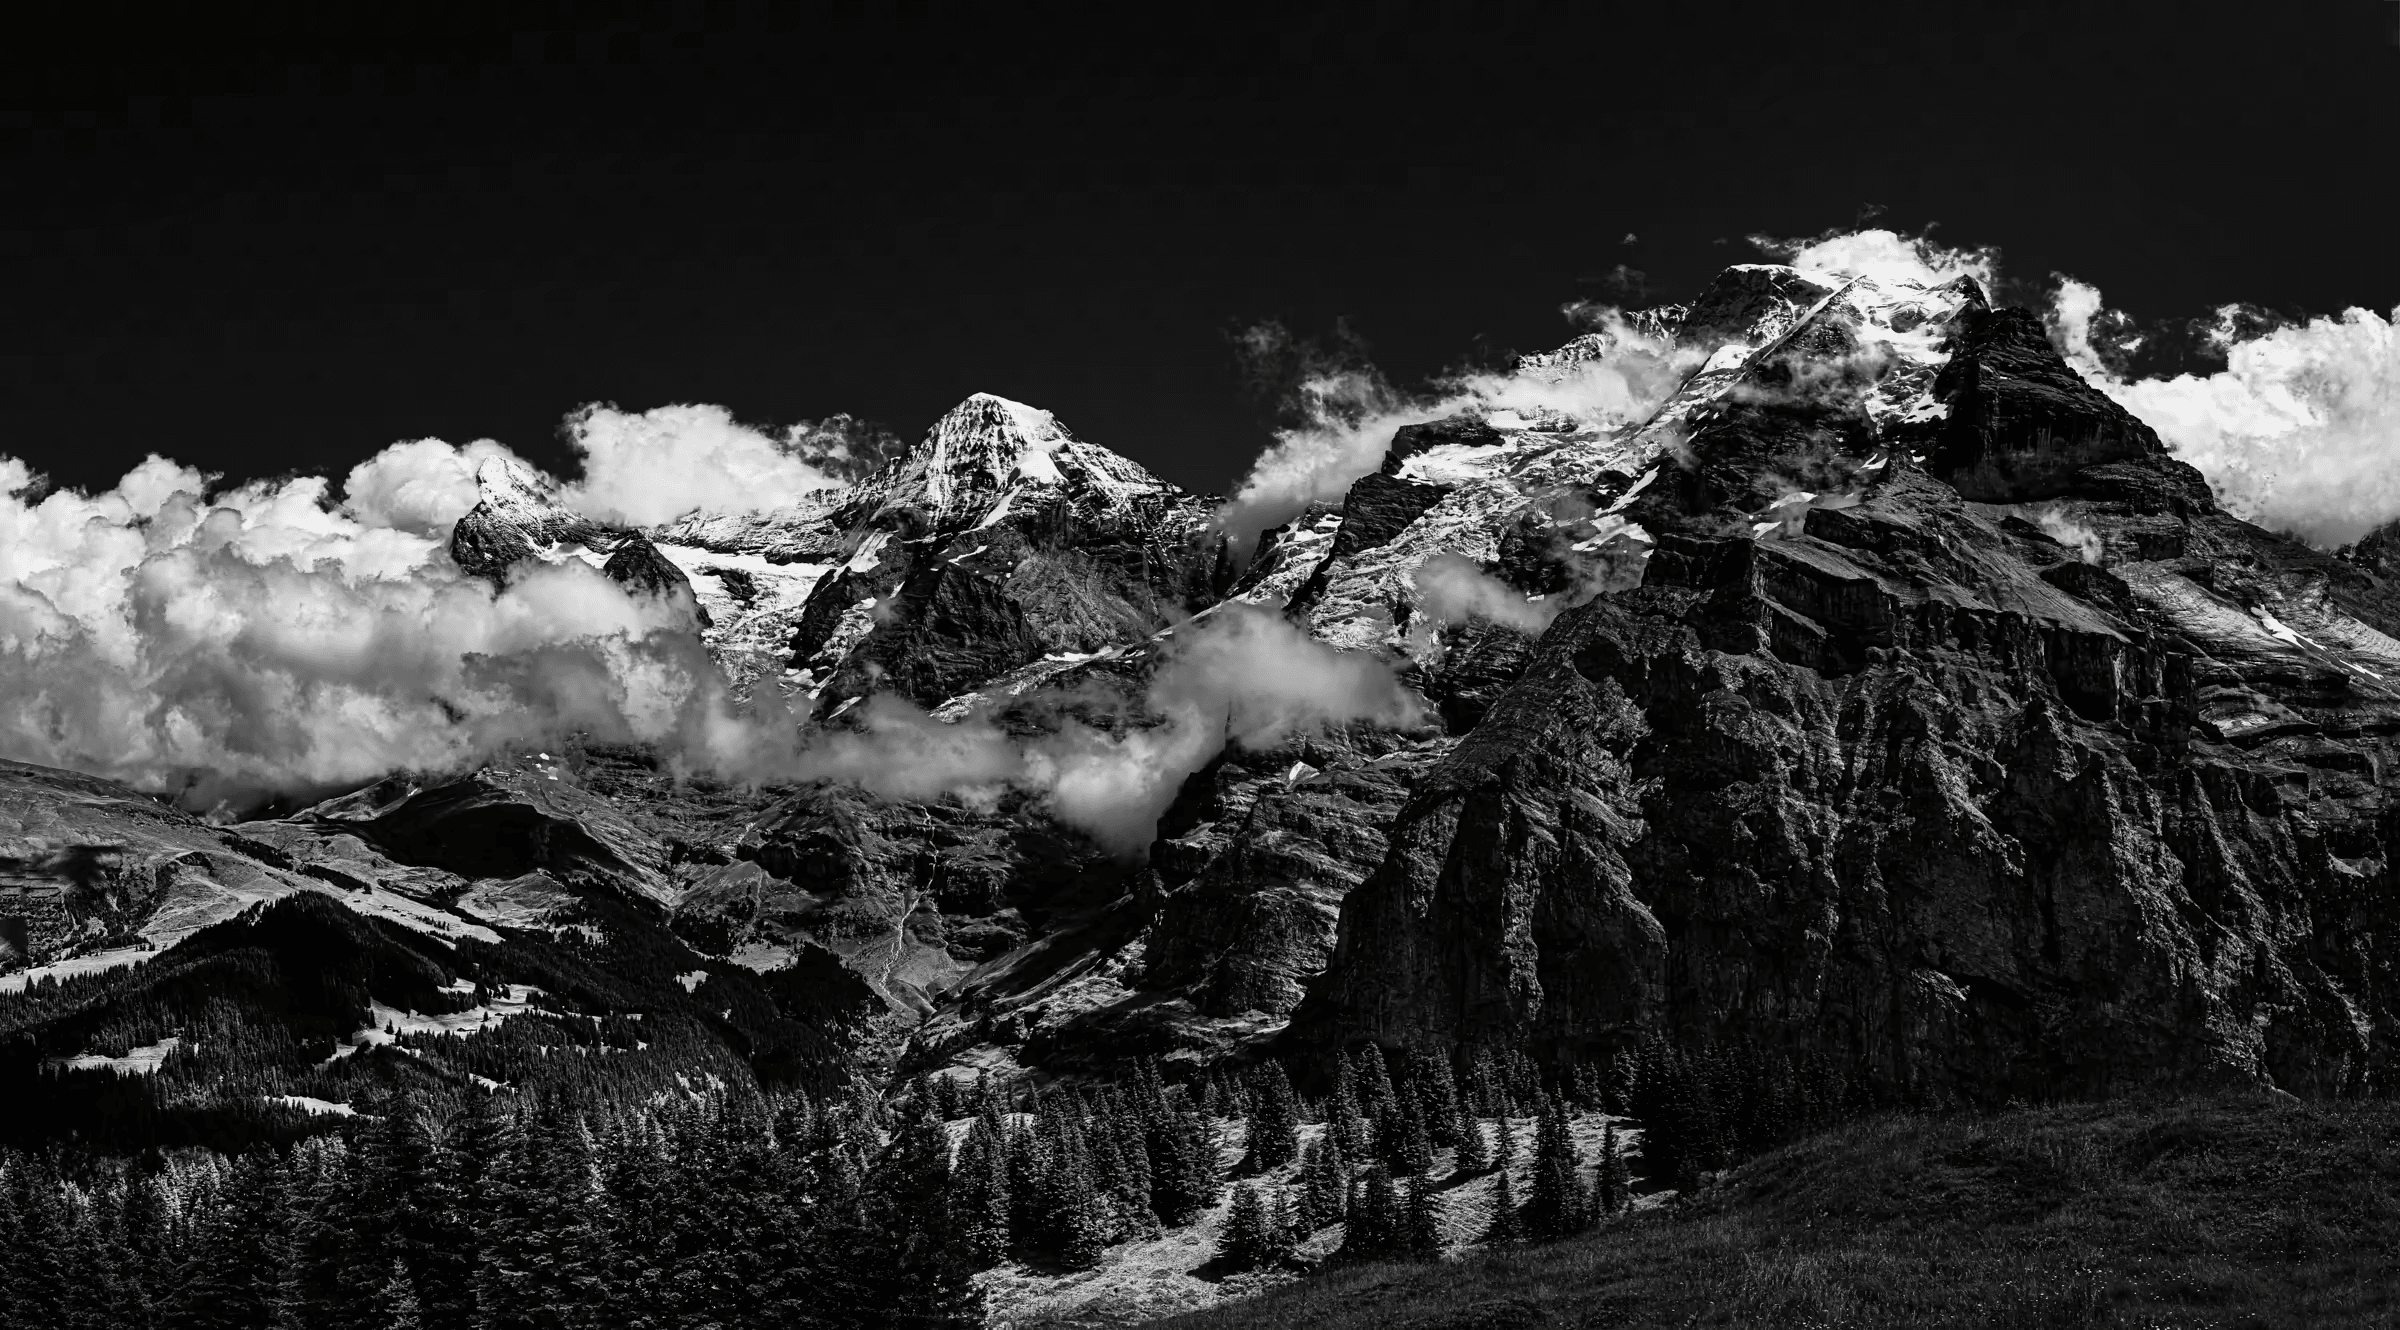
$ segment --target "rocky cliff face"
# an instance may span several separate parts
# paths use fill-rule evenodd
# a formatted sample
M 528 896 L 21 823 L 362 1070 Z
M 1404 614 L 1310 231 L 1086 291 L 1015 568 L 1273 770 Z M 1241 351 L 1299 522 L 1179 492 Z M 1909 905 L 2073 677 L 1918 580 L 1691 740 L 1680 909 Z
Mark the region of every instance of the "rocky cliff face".
M 1343 904 L 1338 950 L 1298 1020 L 1307 1038 L 1424 1042 L 1526 1035 L 1553 1052 L 1597 1054 L 1647 1028 L 1816 1048 L 1859 1059 L 1887 1084 L 1998 1097 L 2220 1075 L 2269 1080 L 2305 1094 L 2357 1090 L 2387 1075 L 2395 973 L 2394 804 L 2387 777 L 2400 709 L 2386 588 L 2377 578 L 2217 512 L 2196 472 L 2168 457 L 2147 429 L 2073 377 L 2022 311 L 1990 311 L 1970 292 L 1946 333 L 1934 415 L 1882 429 L 1855 394 L 1774 394 L 1790 367 L 1754 359 L 1748 401 L 1693 417 L 1690 469 L 1650 489 L 1629 510 L 1660 537 L 1640 588 L 1569 611 L 1542 640 L 1522 678 L 1419 786 L 1389 832 L 1390 854 Z M 1837 493 L 1778 496 L 1797 460 Z
M 1373 1038 L 1391 1045 L 1525 1039 L 1542 1056 L 1598 1058 L 1647 1030 L 1762 1041 L 1854 1060 L 1895 1091 L 1999 1098 L 2163 1080 L 2248 1077 L 2314 1095 L 2385 1083 L 2400 943 L 2391 766 L 2400 720 L 2400 565 L 2383 535 L 2331 556 L 2231 519 L 2142 424 L 2080 381 L 2025 312 L 1992 309 L 1972 283 L 1832 282 L 1773 265 L 1743 265 L 1689 305 L 1644 316 L 1679 384 L 1650 419 L 1621 429 L 1542 409 L 1477 411 L 1402 428 L 1380 470 L 1263 536 L 1243 567 L 1214 528 L 1217 500 L 1180 491 L 1030 407 L 979 394 L 852 482 L 753 515 L 694 514 L 642 533 L 587 523 L 500 462 L 450 541 L 460 567 L 500 583 L 528 561 L 577 559 L 678 606 L 745 699 L 773 692 L 812 725 L 841 730 L 889 693 L 946 722 L 1032 735 L 1068 712 L 1111 735 L 1151 723 L 1146 690 L 1178 624 L 1231 602 L 1275 609 L 1323 644 L 1388 659 L 1429 704 L 1417 728 L 1338 727 L 1222 752 L 1184 782 L 1144 855 L 1110 853 L 1024 791 L 888 800 L 845 785 L 720 785 L 626 750 L 516 752 L 475 773 L 405 773 L 286 818 L 213 829 L 100 781 L 21 768 L 5 775 L 0 964 L 69 974 L 134 963 L 249 907 L 307 891 L 441 945 L 637 969 L 650 987 L 591 988 L 597 1004 L 682 1000 L 766 1075 L 804 1059 L 1069 1071 L 1143 1054 L 1202 1059 Z M 1564 382 L 1611 346 L 1597 333 L 1519 367 L 1527 382 Z M 1486 607 L 1465 610 L 1423 580 L 1437 558 L 1474 582 Z

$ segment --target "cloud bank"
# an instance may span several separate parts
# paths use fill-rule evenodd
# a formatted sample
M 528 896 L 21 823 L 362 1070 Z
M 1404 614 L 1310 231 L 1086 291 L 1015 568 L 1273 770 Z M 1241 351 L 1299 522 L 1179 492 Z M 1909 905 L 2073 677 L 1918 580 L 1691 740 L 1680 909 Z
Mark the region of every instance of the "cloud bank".
M 393 770 L 455 768 L 503 745 L 577 730 L 615 739 L 675 743 L 698 711 L 721 706 L 723 683 L 700 645 L 656 598 L 634 597 L 585 565 L 534 568 L 502 593 L 459 574 L 424 527 L 460 501 L 449 467 L 475 454 L 404 443 L 361 465 L 351 506 L 334 505 L 322 478 L 254 483 L 215 493 L 202 473 L 153 457 L 102 495 L 54 492 L 34 503 L 36 479 L 22 461 L 0 457 L 0 752 L 13 759 L 96 772 L 206 808 L 357 783 Z
M 345 506 L 364 526 L 392 528 L 439 539 L 477 503 L 476 472 L 484 461 L 497 456 L 532 471 L 526 460 L 492 440 L 480 440 L 460 448 L 431 438 L 393 444 L 350 470 L 342 485 Z
M 1988 292 L 1998 283 L 1998 253 L 1990 248 L 1951 249 L 1924 236 L 1908 237 L 1884 228 L 1832 233 L 1807 241 L 1753 235 L 1748 240 L 1764 253 L 1810 276 L 1840 280 L 1863 277 L 1882 285 L 1909 284 L 1931 288 L 1964 277 L 1974 278 Z
M 984 716 L 946 724 L 889 695 L 868 700 L 851 726 L 817 733 L 789 752 L 750 752 L 739 759 L 759 779 L 844 781 L 896 798 L 988 797 L 1010 786 L 1040 795 L 1055 816 L 1119 853 L 1138 853 L 1154 839 L 1159 818 L 1188 778 L 1230 745 L 1260 751 L 1321 728 L 1365 722 L 1404 729 L 1424 721 L 1424 703 L 1379 657 L 1335 650 L 1273 612 L 1232 602 L 1173 631 L 1139 713 L 1113 731 L 1070 719 L 1033 738 L 1015 739 Z M 1038 710 L 1047 699 L 1037 696 L 1024 701 Z
M 591 518 L 641 527 L 662 524 L 699 508 L 716 513 L 751 513 L 783 506 L 805 493 L 842 483 L 803 456 L 806 428 L 783 440 L 736 422 L 725 407 L 710 405 L 669 405 L 636 414 L 594 404 L 569 415 L 566 434 L 582 461 L 583 478 L 562 488 L 561 501 Z M 841 439 L 845 459 L 851 441 Z
M 2359 308 L 2246 334 L 2234 306 L 2221 310 L 2209 342 L 2225 357 L 2226 369 L 2212 374 L 2135 379 L 2112 372 L 2095 345 L 2094 326 L 2105 315 L 2101 293 L 2091 285 L 2065 278 L 2058 289 L 2051 313 L 2053 330 L 2070 363 L 2089 381 L 2152 426 L 2176 455 L 2206 474 L 2221 503 L 2237 516 L 2325 547 L 2349 544 L 2400 515 L 2400 317 Z
M 1378 470 L 1400 428 L 1468 412 L 1512 411 L 1530 418 L 1561 414 L 1590 429 L 1616 429 L 1648 419 L 1699 362 L 1697 354 L 1677 351 L 1671 340 L 1634 326 L 1618 310 L 1581 308 L 1593 328 L 1578 340 L 1575 358 L 1501 372 L 1467 372 L 1451 375 L 1421 393 L 1402 392 L 1368 365 L 1345 363 L 1297 375 L 1281 404 L 1288 423 L 1255 462 L 1219 516 L 1219 524 L 1244 546 L 1261 530 L 1289 520 L 1311 502 L 1337 503 L 1357 479 Z
M 527 568 L 502 591 L 459 573 L 443 553 L 439 524 L 473 502 L 458 472 L 497 447 L 397 444 L 351 472 L 344 504 L 316 477 L 216 490 L 202 473 L 153 457 L 101 495 L 55 492 L 34 501 L 38 480 L 20 460 L 0 458 L 0 755 L 97 773 L 178 797 L 186 806 L 237 813 L 268 797 L 322 793 L 400 770 L 457 770 L 515 744 L 546 744 L 569 733 L 655 745 L 685 767 L 743 780 L 838 780 L 908 800 L 1021 788 L 1046 799 L 1060 818 L 1119 850 L 1139 850 L 1184 779 L 1228 744 L 1262 749 L 1319 725 L 1416 722 L 1422 705 L 1381 660 L 1334 651 L 1272 613 L 1232 604 L 1173 633 L 1138 714 L 1114 731 L 1070 721 L 1027 741 L 982 720 L 943 725 L 895 698 L 870 699 L 849 722 L 807 736 L 770 695 L 755 711 L 737 712 L 717 666 L 664 602 L 630 594 L 581 561 Z

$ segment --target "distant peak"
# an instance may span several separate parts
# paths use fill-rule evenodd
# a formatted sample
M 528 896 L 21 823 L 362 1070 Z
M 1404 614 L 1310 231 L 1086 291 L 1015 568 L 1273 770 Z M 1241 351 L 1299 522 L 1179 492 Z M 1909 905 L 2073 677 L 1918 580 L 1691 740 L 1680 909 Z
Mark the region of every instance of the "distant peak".
M 566 541 L 589 543 L 600 535 L 600 527 L 559 504 L 546 477 L 512 459 L 494 456 L 483 459 L 476 472 L 481 520 L 498 522 L 513 528 L 535 545 L 551 545 Z
M 990 517 L 1007 507 L 1011 496 L 1021 491 L 1065 487 L 1106 507 L 1119 507 L 1137 493 L 1163 492 L 1172 488 L 1134 462 L 1106 448 L 1080 440 L 1049 411 L 988 392 L 976 392 L 961 401 L 938 419 L 915 449 L 861 489 L 867 512 L 896 507 L 917 508 L 942 525 Z
M 490 456 L 480 463 L 476 475 L 479 497 L 487 500 L 518 497 L 549 503 L 548 487 L 529 469 L 506 457 Z

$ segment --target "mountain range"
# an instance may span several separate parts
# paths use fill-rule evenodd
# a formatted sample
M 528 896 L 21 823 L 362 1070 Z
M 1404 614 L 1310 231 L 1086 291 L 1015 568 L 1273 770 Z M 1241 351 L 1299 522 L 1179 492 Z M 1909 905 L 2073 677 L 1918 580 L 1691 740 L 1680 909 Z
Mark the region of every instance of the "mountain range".
M 258 1114 L 366 1111 L 421 1082 L 509 1079 L 388 1047 L 405 1026 L 499 1037 L 529 989 L 588 1018 L 679 1032 L 616 1044 L 583 1075 L 837 1086 L 860 1074 L 1075 1078 L 1154 1059 L 1186 1071 L 1350 1048 L 1520 1047 L 1545 1066 L 1599 1065 L 1648 1035 L 1836 1058 L 1889 1099 L 1979 1102 L 2228 1080 L 2320 1097 L 2388 1088 L 2399 944 L 2393 735 L 2400 726 L 2400 560 L 2381 536 L 2332 554 L 2233 517 L 2149 427 L 2072 369 L 2034 313 L 1993 306 L 1973 277 L 1929 281 L 1734 266 L 1697 297 L 1521 360 L 1514 381 L 1567 393 L 1626 337 L 1653 339 L 1678 376 L 1656 408 L 1620 425 L 1534 401 L 1424 412 L 1395 429 L 1377 467 L 1256 532 L 1034 407 L 978 393 L 872 471 L 758 505 L 637 528 L 582 516 L 525 467 L 488 457 L 446 557 L 497 590 L 544 564 L 588 563 L 706 651 L 734 704 L 798 737 L 798 760 L 751 779 L 692 767 L 667 750 L 568 733 L 497 749 L 470 770 L 408 770 L 268 816 L 207 818 L 103 778 L 16 762 L 0 767 L 0 1057 L 23 1141 L 61 1130 L 199 1139 Z

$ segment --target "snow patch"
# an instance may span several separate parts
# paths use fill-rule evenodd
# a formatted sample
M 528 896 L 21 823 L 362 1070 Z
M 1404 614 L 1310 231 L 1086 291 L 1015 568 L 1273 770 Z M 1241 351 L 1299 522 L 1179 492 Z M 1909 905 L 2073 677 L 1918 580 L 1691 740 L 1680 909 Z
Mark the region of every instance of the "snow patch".
M 511 984 L 484 1004 L 463 1012 L 428 1015 L 397 1009 L 375 1000 L 370 1003 L 371 1024 L 352 1034 L 325 1060 L 331 1063 L 366 1048 L 390 1045 L 401 1035 L 470 1035 L 527 1012 L 541 990 L 529 985 Z
M 155 1043 L 130 1050 L 127 1054 L 114 1057 L 90 1053 L 59 1060 L 55 1064 L 71 1071 L 111 1070 L 120 1075 L 149 1075 L 157 1073 L 168 1056 L 183 1044 L 180 1036 L 170 1036 Z
M 271 1095 L 263 1097 L 265 1102 L 300 1109 L 312 1115 L 330 1115 L 344 1117 L 355 1117 L 360 1116 L 350 1104 L 301 1095 Z

